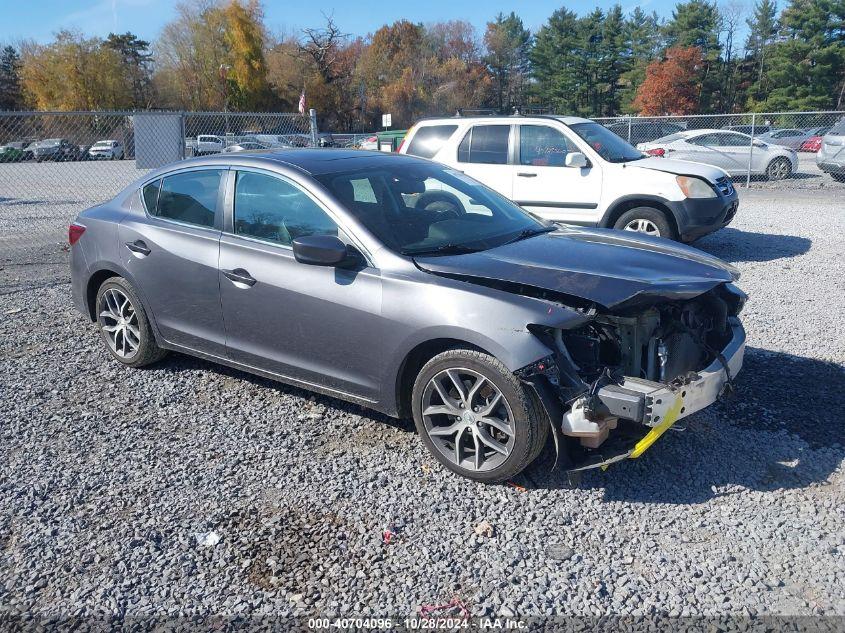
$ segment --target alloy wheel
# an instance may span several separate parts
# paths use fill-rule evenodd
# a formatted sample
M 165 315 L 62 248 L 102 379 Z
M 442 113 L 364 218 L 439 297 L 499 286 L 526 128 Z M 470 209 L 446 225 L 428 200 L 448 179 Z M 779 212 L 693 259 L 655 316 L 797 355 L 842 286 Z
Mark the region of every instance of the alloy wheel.
M 789 175 L 790 167 L 789 163 L 785 160 L 780 159 L 773 162 L 770 166 L 768 171 L 769 173 L 769 177 L 773 180 L 780 180 L 784 179 Z
M 636 218 L 631 220 L 624 226 L 624 230 L 643 233 L 649 235 L 659 237 L 661 236 L 660 231 L 656 224 L 650 220 L 642 218 Z
M 137 313 L 128 296 L 116 288 L 110 288 L 103 293 L 100 301 L 99 324 L 112 351 L 118 356 L 125 358 L 131 358 L 137 353 L 141 343 L 141 337 Z
M 479 472 L 491 470 L 501 465 L 509 456 L 514 446 L 515 434 L 512 411 L 501 391 L 487 378 L 475 371 L 466 368 L 458 367 L 444 370 L 435 375 L 427 384 L 422 394 L 422 415 L 426 431 L 434 446 L 454 465 L 472 471 Z

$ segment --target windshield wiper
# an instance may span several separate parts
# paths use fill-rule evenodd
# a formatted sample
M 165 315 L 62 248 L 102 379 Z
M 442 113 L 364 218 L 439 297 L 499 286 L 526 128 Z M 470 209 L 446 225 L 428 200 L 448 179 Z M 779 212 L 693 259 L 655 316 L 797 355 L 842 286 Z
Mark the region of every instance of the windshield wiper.
M 465 244 L 455 243 L 448 243 L 428 248 L 404 250 L 403 254 L 412 256 L 417 255 L 446 254 L 461 254 L 477 252 L 485 249 L 478 247 L 472 247 Z
M 502 245 L 509 244 L 541 234 L 551 232 L 556 230 L 556 227 L 543 227 L 541 228 L 530 228 L 522 230 L 520 233 L 503 243 Z

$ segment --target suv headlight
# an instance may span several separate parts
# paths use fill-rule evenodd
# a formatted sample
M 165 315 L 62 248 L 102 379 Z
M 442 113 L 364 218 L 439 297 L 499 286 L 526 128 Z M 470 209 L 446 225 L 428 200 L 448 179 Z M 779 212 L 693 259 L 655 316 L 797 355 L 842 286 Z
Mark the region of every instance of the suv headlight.
M 713 187 L 707 182 L 700 178 L 689 176 L 677 176 L 676 180 L 681 190 L 687 198 L 694 198 L 698 199 L 707 198 L 716 198 L 717 194 Z

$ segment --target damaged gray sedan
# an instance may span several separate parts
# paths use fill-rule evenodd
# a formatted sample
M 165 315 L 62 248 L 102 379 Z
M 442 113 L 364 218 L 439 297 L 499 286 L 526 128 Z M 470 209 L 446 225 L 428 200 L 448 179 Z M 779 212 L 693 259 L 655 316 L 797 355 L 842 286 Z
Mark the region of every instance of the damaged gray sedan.
M 423 441 L 440 462 L 461 475 L 488 482 L 512 478 L 536 458 L 552 434 L 559 459 L 572 472 L 641 455 L 672 423 L 705 407 L 729 389 L 742 364 L 745 335 L 738 317 L 747 296 L 734 285 L 738 273 L 730 266 L 693 248 L 625 232 L 563 228 L 545 223 L 456 170 L 417 158 L 360 151 L 302 149 L 269 153 L 215 155 L 181 162 L 151 173 L 104 204 L 83 211 L 69 230 L 74 303 L 97 326 L 108 353 L 123 364 L 137 368 L 159 360 L 171 349 L 370 407 L 393 416 L 412 415 Z

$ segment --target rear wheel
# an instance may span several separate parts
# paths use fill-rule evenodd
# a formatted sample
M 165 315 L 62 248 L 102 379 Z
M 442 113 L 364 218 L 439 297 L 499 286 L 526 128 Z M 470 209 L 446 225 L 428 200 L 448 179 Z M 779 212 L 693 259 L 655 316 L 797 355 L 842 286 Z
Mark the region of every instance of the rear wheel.
M 166 356 L 166 351 L 159 348 L 156 343 L 148 320 L 141 304 L 131 285 L 124 278 L 114 277 L 104 282 L 97 293 L 96 304 L 97 323 L 102 338 L 112 356 L 125 365 L 132 367 L 141 367 L 155 362 Z
M 663 237 L 669 239 L 677 239 L 676 235 L 671 223 L 666 216 L 661 210 L 650 207 L 635 207 L 627 211 L 620 216 L 614 224 L 614 228 L 621 230 L 636 232 L 656 237 Z
M 514 477 L 539 455 L 548 436 L 549 422 L 547 415 L 534 394 L 519 381 L 500 361 L 486 353 L 465 349 L 452 349 L 437 355 L 422 368 L 414 382 L 412 408 L 416 428 L 427 447 L 443 465 L 461 475 L 481 482 L 498 482 Z
M 766 170 L 766 175 L 769 180 L 782 180 L 790 177 L 792 170 L 791 162 L 786 158 L 781 157 L 773 160 L 768 166 Z

